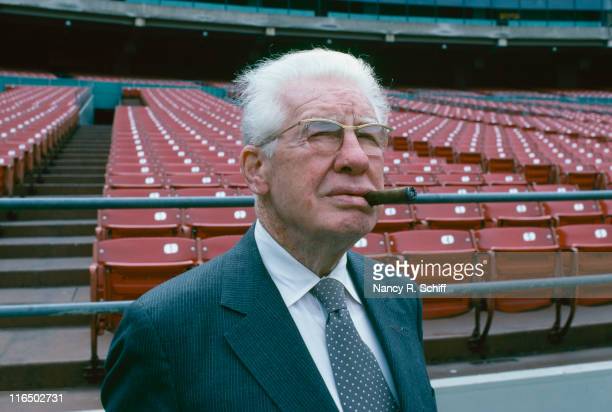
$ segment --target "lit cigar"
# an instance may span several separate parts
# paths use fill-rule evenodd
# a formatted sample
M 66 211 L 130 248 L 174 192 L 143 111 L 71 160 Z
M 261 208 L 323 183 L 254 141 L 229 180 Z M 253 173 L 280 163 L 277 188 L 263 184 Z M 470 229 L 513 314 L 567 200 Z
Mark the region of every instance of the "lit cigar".
M 399 188 L 369 192 L 363 196 L 371 206 L 374 206 L 382 204 L 403 204 L 413 202 L 417 196 L 416 190 L 412 187 L 402 187 L 404 188 Z

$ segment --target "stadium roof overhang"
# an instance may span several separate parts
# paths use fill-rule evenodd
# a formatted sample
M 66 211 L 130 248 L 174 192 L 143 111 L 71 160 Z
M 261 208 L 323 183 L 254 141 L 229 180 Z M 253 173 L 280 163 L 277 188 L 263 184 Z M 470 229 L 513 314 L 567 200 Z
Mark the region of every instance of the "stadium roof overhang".
M 517 46 L 567 46 L 590 47 L 612 47 L 612 29 L 604 27 L 510 27 L 451 24 L 421 24 L 379 21 L 364 21 L 327 17 L 310 17 L 175 7 L 128 3 L 108 0 L 0 0 L 0 12 L 4 13 L 143 27 L 226 32 L 294 37 L 314 37 L 334 39 L 365 40 L 387 42 L 491 45 L 508 47 Z

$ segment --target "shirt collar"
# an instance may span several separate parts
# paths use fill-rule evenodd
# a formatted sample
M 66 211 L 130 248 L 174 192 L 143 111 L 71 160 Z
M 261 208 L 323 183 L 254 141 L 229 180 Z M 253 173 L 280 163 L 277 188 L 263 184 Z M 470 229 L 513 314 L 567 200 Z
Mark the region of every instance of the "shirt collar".
M 254 234 L 256 243 L 263 262 L 272 279 L 277 287 L 286 306 L 290 307 L 307 294 L 320 280 L 318 276 L 298 261 L 274 239 L 257 219 Z M 358 303 L 362 303 L 357 293 L 347 269 L 347 253 L 344 253 L 338 263 L 327 277 L 334 278 L 342 283 L 350 296 Z

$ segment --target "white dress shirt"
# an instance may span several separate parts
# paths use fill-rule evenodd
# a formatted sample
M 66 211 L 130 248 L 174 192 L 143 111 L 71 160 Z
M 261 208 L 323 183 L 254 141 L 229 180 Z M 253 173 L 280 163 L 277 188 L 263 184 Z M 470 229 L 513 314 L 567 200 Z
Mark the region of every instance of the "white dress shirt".
M 255 240 L 264 264 L 272 279 L 279 291 L 295 323 L 310 354 L 339 410 L 343 411 L 336 386 L 326 344 L 325 329 L 327 315 L 325 310 L 317 299 L 309 291 L 321 280 L 318 276 L 299 262 L 279 244 L 275 240 L 258 220 L 255 226 Z M 336 266 L 328 276 L 341 282 L 344 286 L 347 293 L 346 304 L 353 322 L 362 340 L 370 349 L 374 355 L 380 367 L 394 398 L 398 399 L 390 370 L 383 351 L 376 337 L 375 333 L 360 299 L 356 291 L 347 269 L 347 254 L 345 253 Z

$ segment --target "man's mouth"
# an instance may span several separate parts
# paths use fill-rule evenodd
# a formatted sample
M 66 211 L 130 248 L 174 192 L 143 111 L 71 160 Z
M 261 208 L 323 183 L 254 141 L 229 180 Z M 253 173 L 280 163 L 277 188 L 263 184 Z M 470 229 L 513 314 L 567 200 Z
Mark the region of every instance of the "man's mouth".
M 373 190 L 369 188 L 337 188 L 330 191 L 326 196 L 332 199 L 334 203 L 336 203 L 343 206 L 365 208 L 369 209 L 371 208 L 369 204 L 364 197 L 365 194 Z

